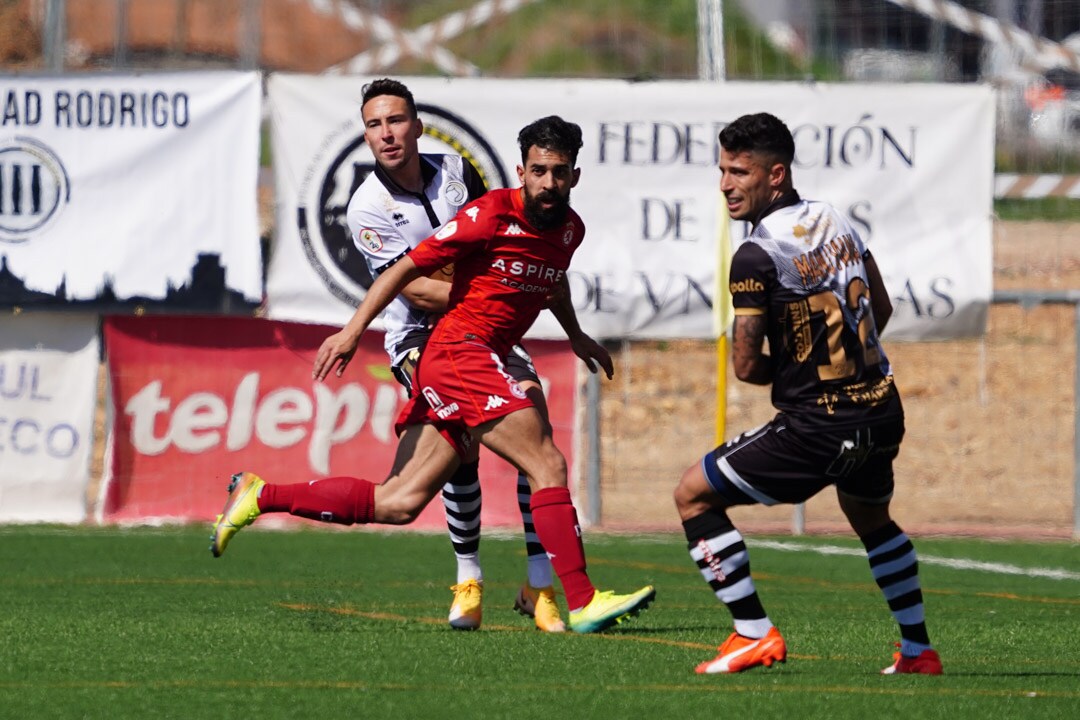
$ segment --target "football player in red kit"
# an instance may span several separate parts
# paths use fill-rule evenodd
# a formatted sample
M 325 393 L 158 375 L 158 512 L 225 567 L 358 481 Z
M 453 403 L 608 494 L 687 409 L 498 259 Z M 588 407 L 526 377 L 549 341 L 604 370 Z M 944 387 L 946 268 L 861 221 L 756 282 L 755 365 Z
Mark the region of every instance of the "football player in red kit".
M 453 263 L 455 270 L 448 311 L 438 321 L 415 372 L 416 393 L 398 417 L 399 447 L 389 478 L 380 485 L 359 478 L 339 477 L 286 485 L 268 484 L 250 472 L 235 475 L 224 511 L 215 526 L 211 550 L 219 556 L 235 533 L 266 512 L 285 512 L 326 522 L 404 524 L 412 522 L 446 482 L 474 442 L 479 442 L 526 473 L 534 487 L 531 505 L 536 530 L 561 581 L 570 611 L 570 629 L 583 633 L 600 631 L 646 608 L 656 595 L 651 585 L 626 595 L 597 591 L 587 573 L 580 528 L 567 485 L 567 462 L 552 440 L 551 431 L 514 378 L 507 373 L 502 361 L 554 295 L 557 299 L 551 309 L 562 322 L 575 353 L 595 372 L 598 364 L 610 378 L 614 372 L 609 354 L 572 320 L 566 274 L 572 256 L 585 235 L 582 220 L 569 206 L 569 195 L 581 175 L 575 163 L 581 144 L 581 128 L 553 115 L 528 124 L 518 135 L 523 164 L 517 167 L 521 188 L 494 190 L 464 207 L 447 225 L 379 276 L 347 325 L 322 343 L 312 373 L 320 381 L 333 370 L 340 376 L 352 358 L 361 334 L 408 282 Z

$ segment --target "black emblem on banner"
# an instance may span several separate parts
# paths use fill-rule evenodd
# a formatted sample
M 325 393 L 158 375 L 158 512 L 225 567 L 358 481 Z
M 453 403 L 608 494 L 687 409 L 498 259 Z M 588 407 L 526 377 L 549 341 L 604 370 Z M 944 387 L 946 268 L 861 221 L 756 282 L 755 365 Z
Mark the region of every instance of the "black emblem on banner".
M 41 232 L 60 215 L 70 199 L 70 185 L 67 173 L 60 159 L 52 149 L 37 140 L 25 137 L 16 137 L 0 143 L 0 242 L 19 243 L 24 242 Z

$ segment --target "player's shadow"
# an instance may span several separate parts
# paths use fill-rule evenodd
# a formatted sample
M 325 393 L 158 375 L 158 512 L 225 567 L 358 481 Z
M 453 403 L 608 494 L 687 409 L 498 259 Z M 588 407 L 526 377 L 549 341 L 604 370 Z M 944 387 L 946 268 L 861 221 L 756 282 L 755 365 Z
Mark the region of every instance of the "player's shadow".
M 1016 678 L 1039 677 L 1073 677 L 1080 678 L 1080 671 L 1047 670 L 1013 671 L 1006 672 L 998 671 L 966 671 L 956 672 L 946 667 L 945 674 L 949 677 L 1012 677 Z
M 694 628 L 683 628 L 667 626 L 663 627 L 643 627 L 632 624 L 628 625 L 620 625 L 606 630 L 600 634 L 651 635 L 655 635 L 666 634 L 683 630 L 691 630 Z

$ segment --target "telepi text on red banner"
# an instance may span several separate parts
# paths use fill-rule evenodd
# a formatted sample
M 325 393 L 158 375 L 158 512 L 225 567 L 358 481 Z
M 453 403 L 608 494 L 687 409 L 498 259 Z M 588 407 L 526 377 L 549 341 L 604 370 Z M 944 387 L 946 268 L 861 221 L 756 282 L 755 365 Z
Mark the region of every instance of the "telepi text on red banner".
M 110 431 L 111 462 L 107 468 L 101 515 L 103 522 L 208 521 L 222 508 L 230 475 L 241 470 L 253 471 L 273 483 L 301 482 L 329 475 L 353 475 L 381 483 L 389 472 L 397 445 L 392 426 L 406 398 L 390 372 L 380 333 L 367 334 L 343 377 L 316 383 L 310 375 L 318 345 L 336 328 L 244 318 L 175 317 L 110 317 L 103 324 L 114 417 Z M 556 441 L 572 466 L 577 360 L 566 342 L 534 341 L 528 344 L 545 387 Z M 520 526 L 514 468 L 484 450 L 480 460 L 484 526 Z M 434 501 L 412 527 L 444 528 L 442 504 Z

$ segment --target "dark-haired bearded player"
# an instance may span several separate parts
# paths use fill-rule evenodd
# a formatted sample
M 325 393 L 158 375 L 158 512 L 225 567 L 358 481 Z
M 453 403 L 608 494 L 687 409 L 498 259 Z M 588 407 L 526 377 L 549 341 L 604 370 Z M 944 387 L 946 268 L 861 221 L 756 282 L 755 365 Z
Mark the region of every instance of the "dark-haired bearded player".
M 363 331 L 410 281 L 453 263 L 455 270 L 448 311 L 438 321 L 414 375 L 419 390 L 398 418 L 399 447 L 390 477 L 380 485 L 348 476 L 287 485 L 271 485 L 250 473 L 239 473 L 215 530 L 213 546 L 221 553 L 234 534 L 265 512 L 283 512 L 328 522 L 403 524 L 411 523 L 451 476 L 476 441 L 484 445 L 528 476 L 533 489 L 531 507 L 536 531 L 561 582 L 570 612 L 569 627 L 578 633 L 599 632 L 646 608 L 656 595 L 651 585 L 626 595 L 597 591 L 587 573 L 581 533 L 568 488 L 566 460 L 553 442 L 550 429 L 518 383 L 506 371 L 502 360 L 528 329 L 557 287 L 563 284 L 571 258 L 584 236 L 583 222 L 569 206 L 570 192 L 580 177 L 575 161 L 581 145 L 581 128 L 552 115 L 526 126 L 517 137 L 523 160 L 517 171 L 522 188 L 494 190 L 468 205 L 438 232 L 380 275 L 345 328 L 324 340 L 312 371 L 320 381 L 334 368 L 340 377 L 353 355 Z M 608 352 L 565 317 L 571 300 L 566 294 L 552 310 L 568 332 L 573 351 L 595 372 L 598 363 L 610 378 L 614 372 Z
M 483 180 L 468 160 L 458 155 L 420 153 L 418 142 L 425 129 L 411 92 L 402 82 L 384 77 L 363 86 L 361 109 L 365 138 L 377 165 L 351 197 L 346 216 L 355 247 L 362 253 L 372 277 L 379 275 L 451 219 L 466 204 L 488 191 Z M 479 478 L 478 447 L 463 461 L 441 493 L 450 537 L 457 562 L 457 574 L 448 621 L 454 629 L 474 630 L 482 624 L 484 578 L 480 557 L 482 490 Z M 436 318 L 447 309 L 450 291 L 449 279 L 440 269 L 435 278 L 421 277 L 411 281 L 382 314 L 385 342 L 394 375 L 411 396 L 418 391 L 413 375 Z M 551 564 L 537 537 L 530 510 L 531 490 L 526 477 L 518 475 L 517 498 L 525 539 L 527 578 L 515 598 L 514 609 L 533 618 L 537 628 L 551 633 L 566 630 L 555 597 Z M 546 420 L 548 407 L 537 371 L 524 347 L 517 344 L 506 358 L 506 370 L 517 380 Z

